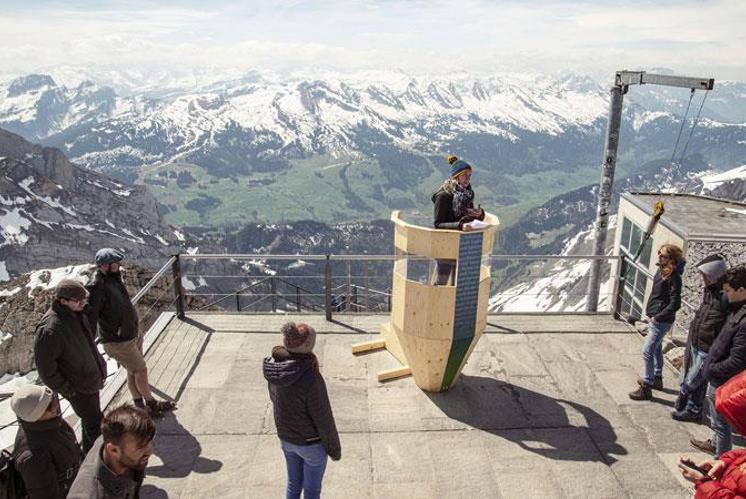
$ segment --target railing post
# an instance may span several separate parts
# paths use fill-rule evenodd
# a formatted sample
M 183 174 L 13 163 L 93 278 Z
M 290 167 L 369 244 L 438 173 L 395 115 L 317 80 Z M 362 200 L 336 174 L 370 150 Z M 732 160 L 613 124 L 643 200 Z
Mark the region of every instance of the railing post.
M 620 319 L 621 316 L 622 300 L 625 285 L 627 270 L 627 265 L 625 256 L 620 254 L 618 262 L 618 275 L 614 287 L 614 294 L 612 295 L 613 301 L 613 315 L 615 319 Z
M 270 279 L 270 288 L 272 308 L 272 311 L 275 312 L 277 311 L 277 300 L 276 281 L 274 276 L 273 275 Z
M 183 319 L 185 315 L 185 300 L 181 280 L 181 271 L 179 254 L 175 254 L 173 264 L 172 262 L 173 285 L 175 300 L 177 315 L 178 319 Z
M 352 285 L 352 310 L 353 312 L 357 312 L 359 311 L 358 306 L 358 289 L 357 285 Z
M 388 310 L 386 310 L 390 313 L 392 309 L 392 289 L 390 288 L 389 287 L 388 292 L 387 302 Z
M 326 255 L 325 274 L 325 306 L 326 320 L 331 322 L 332 318 L 332 307 L 331 296 L 332 274 L 330 255 Z
M 368 265 L 368 261 L 364 259 L 364 278 L 365 296 L 364 301 L 365 309 L 368 313 L 370 310 L 370 299 L 369 280 Z
M 352 307 L 352 283 L 351 285 L 352 277 L 352 262 L 348 260 L 347 273 L 348 271 L 347 280 L 347 289 L 345 303 L 345 311 L 347 312 L 351 311 Z
M 240 294 L 238 291 L 235 293 L 236 303 L 236 311 L 239 312 L 240 312 L 241 308 L 240 307 Z
M 297 285 L 296 288 L 296 304 L 297 312 L 301 312 L 302 309 L 301 304 L 301 296 L 300 289 Z

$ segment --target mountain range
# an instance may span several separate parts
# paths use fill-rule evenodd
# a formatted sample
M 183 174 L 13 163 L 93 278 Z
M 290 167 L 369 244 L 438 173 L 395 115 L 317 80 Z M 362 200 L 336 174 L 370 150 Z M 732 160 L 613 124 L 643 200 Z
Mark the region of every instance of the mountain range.
M 0 83 L 0 126 L 43 145 L 57 147 L 79 165 L 113 176 L 123 183 L 147 185 L 155 194 L 166 221 L 179 225 L 207 227 L 309 219 L 332 223 L 387 218 L 392 209 L 430 211 L 429 196 L 447 174 L 446 154 L 454 153 L 475 165 L 475 187 L 481 204 L 499 213 L 508 226 L 547 200 L 597 181 L 608 104 L 608 88 L 589 78 L 570 74 L 559 78 L 535 74 L 477 76 L 469 74 L 415 75 L 392 71 L 350 74 L 280 75 L 257 71 L 222 79 L 217 75 L 202 86 L 164 83 L 157 87 L 123 75 L 99 79 L 118 83 L 114 88 L 87 80 L 75 81 L 65 74 L 66 85 L 59 85 L 51 75 L 27 75 Z M 626 96 L 619 164 L 619 176 L 643 173 L 656 161 L 670 156 L 689 96 L 688 90 L 637 86 Z M 711 169 L 724 170 L 742 164 L 746 153 L 746 84 L 716 81 L 688 149 Z M 691 102 L 690 119 L 703 96 L 699 92 Z M 686 126 L 681 145 L 688 139 Z

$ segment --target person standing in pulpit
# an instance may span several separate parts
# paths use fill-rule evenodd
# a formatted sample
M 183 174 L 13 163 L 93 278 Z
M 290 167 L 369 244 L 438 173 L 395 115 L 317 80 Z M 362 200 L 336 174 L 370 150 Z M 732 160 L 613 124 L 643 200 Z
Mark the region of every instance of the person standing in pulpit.
M 443 229 L 469 231 L 473 230 L 469 223 L 475 220 L 484 220 L 485 212 L 480 206 L 474 208 L 474 192 L 471 186 L 472 165 L 450 154 L 448 160 L 450 167 L 450 175 L 432 196 L 432 200 L 434 204 L 434 228 Z M 441 285 L 453 284 L 453 278 L 456 265 L 455 260 L 438 259 L 436 263 L 436 272 L 435 285 Z

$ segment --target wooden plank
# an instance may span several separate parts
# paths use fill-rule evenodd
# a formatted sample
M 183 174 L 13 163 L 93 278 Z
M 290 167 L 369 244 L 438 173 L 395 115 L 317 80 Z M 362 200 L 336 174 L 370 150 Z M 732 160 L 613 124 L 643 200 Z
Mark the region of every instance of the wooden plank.
M 385 348 L 386 344 L 385 340 L 373 340 L 368 342 L 356 343 L 351 346 L 352 352 L 354 354 L 362 353 Z
M 399 378 L 408 376 L 412 374 L 412 372 L 409 366 L 404 366 L 377 372 L 377 377 L 379 382 L 382 382 Z

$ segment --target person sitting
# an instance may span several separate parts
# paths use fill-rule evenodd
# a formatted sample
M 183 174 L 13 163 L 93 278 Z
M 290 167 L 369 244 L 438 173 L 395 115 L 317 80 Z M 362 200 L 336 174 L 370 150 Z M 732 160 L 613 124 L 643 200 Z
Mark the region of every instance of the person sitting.
M 27 385 L 19 388 L 13 395 L 10 402 L 11 408 L 19 419 L 19 428 L 15 438 L 13 457 L 17 469 L 23 479 L 29 499 L 65 499 L 76 476 L 83 457 L 73 430 L 61 416 L 58 396 L 46 386 Z

